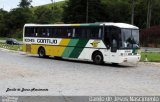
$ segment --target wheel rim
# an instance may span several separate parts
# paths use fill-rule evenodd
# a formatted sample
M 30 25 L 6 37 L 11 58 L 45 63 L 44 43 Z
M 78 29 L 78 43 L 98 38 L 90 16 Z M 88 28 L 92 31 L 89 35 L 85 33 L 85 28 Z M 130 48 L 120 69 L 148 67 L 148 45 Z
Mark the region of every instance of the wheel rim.
M 101 55 L 96 55 L 95 57 L 95 61 L 96 63 L 100 63 L 102 60 L 102 59 Z
M 45 49 L 41 49 L 39 53 L 40 56 L 44 56 L 45 51 L 43 50 Z

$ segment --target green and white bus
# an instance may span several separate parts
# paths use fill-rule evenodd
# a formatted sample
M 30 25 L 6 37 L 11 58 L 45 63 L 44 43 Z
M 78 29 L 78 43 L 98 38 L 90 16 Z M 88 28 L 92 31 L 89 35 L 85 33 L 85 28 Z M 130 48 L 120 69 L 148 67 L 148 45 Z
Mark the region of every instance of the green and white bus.
M 92 61 L 96 64 L 102 64 L 103 62 L 108 63 L 114 63 L 133 62 L 137 62 L 140 60 L 139 37 L 139 28 L 135 26 L 129 24 L 123 23 L 89 23 L 87 24 L 26 24 L 24 25 L 23 34 L 23 51 L 29 53 L 34 54 L 38 54 L 40 58 L 41 57 L 50 56 L 66 58 L 72 58 L 84 60 L 88 60 Z

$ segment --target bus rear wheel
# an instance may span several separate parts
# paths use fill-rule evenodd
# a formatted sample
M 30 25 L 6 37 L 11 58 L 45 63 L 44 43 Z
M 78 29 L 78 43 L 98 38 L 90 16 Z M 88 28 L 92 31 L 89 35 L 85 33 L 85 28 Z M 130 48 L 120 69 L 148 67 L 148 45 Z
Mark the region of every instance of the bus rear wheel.
M 56 56 L 54 56 L 55 59 L 60 60 L 62 59 L 62 57 Z
M 42 47 L 40 47 L 38 51 L 38 54 L 40 58 L 42 58 L 46 57 L 45 49 Z
M 94 63 L 100 65 L 98 64 L 103 64 L 103 56 L 100 52 L 96 52 L 93 56 L 93 61 Z

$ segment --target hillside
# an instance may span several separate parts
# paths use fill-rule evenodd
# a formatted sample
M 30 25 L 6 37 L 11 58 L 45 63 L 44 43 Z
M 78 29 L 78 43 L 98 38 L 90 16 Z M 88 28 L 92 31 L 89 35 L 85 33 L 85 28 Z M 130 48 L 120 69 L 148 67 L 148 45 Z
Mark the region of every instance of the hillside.
M 65 2 L 66 1 L 58 1 L 60 2 L 55 2 L 53 5 L 52 3 L 44 5 L 38 6 L 33 7 L 32 9 L 33 11 L 37 9 L 39 7 L 44 7 L 52 9 L 50 8 L 55 7 L 57 7 L 61 9 L 64 9 L 62 8 Z

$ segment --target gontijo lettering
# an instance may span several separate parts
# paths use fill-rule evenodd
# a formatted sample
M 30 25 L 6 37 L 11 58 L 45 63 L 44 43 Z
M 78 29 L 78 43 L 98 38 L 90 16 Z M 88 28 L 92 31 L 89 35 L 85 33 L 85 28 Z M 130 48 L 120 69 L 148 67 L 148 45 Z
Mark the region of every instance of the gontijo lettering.
M 28 38 L 23 40 L 28 43 L 33 43 L 46 44 L 57 44 L 58 43 L 57 39 L 48 39 L 44 38 L 46 39 L 39 38 L 35 39 L 34 38 L 30 39 Z
M 37 43 L 41 43 L 50 44 L 57 44 L 57 40 L 55 39 L 37 39 Z

